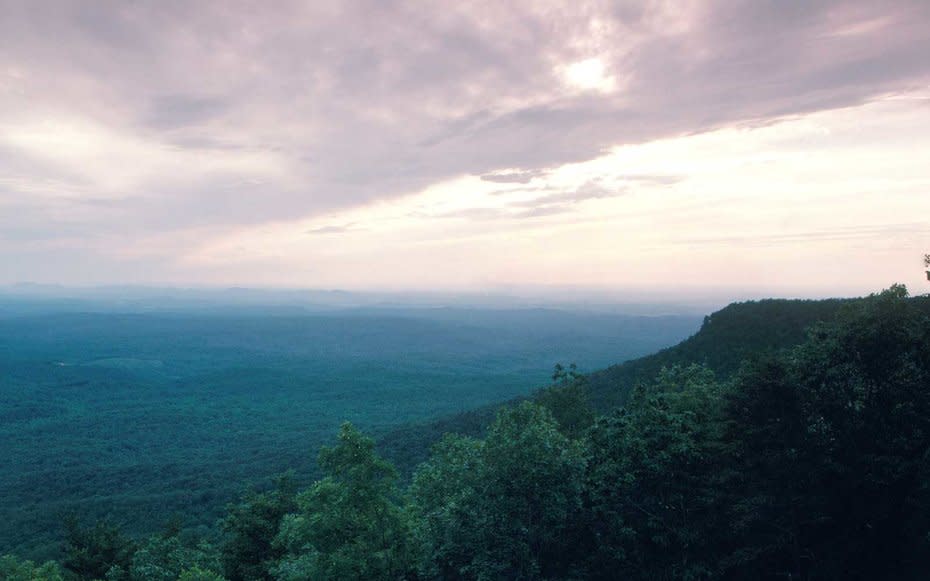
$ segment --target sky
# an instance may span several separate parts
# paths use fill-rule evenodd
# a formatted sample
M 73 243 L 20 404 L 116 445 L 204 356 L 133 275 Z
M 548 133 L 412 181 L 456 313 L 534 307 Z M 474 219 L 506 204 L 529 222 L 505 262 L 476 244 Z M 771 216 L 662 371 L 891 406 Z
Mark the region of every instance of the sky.
M 396 2 L 385 0 L 326 2 L 0 0 L 0 283 L 108 284 L 465 291 L 583 288 L 630 294 L 723 292 L 738 296 L 818 296 L 864 294 L 903 281 L 915 292 L 928 292 L 922 260 L 930 241 L 930 1 L 768 0 Z

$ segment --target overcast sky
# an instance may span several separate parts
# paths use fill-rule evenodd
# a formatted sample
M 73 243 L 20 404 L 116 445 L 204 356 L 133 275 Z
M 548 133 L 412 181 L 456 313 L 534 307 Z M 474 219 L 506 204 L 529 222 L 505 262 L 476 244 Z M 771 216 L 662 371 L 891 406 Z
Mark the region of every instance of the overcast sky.
M 640 2 L 474 2 L 94 1 L 0 0 L 0 283 L 234 285 L 366 289 L 473 290 L 543 286 L 609 289 L 737 289 L 741 292 L 812 296 L 872 292 L 899 280 L 926 293 L 921 257 L 930 248 L 930 3 L 925 0 L 843 1 L 747 0 Z

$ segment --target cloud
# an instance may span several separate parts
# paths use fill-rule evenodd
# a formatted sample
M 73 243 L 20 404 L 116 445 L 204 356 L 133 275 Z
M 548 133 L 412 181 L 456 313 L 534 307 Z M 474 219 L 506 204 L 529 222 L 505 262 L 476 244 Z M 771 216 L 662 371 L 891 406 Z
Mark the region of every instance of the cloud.
M 306 234 L 312 235 L 331 234 L 338 234 L 356 230 L 358 230 L 353 223 L 348 224 L 334 225 L 329 225 L 313 228 L 306 230 Z
M 577 205 L 586 201 L 618 197 L 626 193 L 625 187 L 614 187 L 602 185 L 596 181 L 588 181 L 575 188 L 567 188 L 554 185 L 541 185 L 536 187 L 489 190 L 485 192 L 486 198 L 480 198 L 477 205 L 451 209 L 417 210 L 408 214 L 409 218 L 427 220 L 435 218 L 446 219 L 459 219 L 479 222 L 493 220 L 519 220 L 568 214 L 577 209 Z M 504 181 L 505 184 L 518 183 Z M 480 205 L 490 203 L 494 205 Z
M 576 189 L 566 190 L 560 190 L 556 188 L 548 188 L 549 193 L 529 199 L 514 202 L 510 205 L 521 207 L 532 208 L 539 210 L 543 208 L 558 208 L 562 211 L 568 211 L 573 205 L 584 201 L 616 197 L 626 194 L 627 190 L 621 187 L 611 187 L 605 186 L 595 181 L 588 181 Z
M 389 284 L 397 288 L 501 284 L 580 284 L 616 288 L 666 288 L 682 294 L 682 272 L 688 285 L 753 289 L 753 296 L 791 293 L 863 293 L 898 280 L 924 288 L 923 271 L 913 268 L 930 244 L 930 227 L 911 218 L 930 215 L 929 138 L 923 130 L 930 118 L 917 93 L 856 107 L 823 112 L 751 128 L 732 128 L 617 148 L 596 160 L 552 168 L 544 178 L 529 184 L 494 183 L 469 175 L 437 184 L 414 195 L 329 213 L 324 219 L 297 220 L 237 230 L 197 249 L 188 269 L 224 280 L 243 271 L 276 283 L 365 287 Z M 348 224 L 358 227 L 332 245 L 306 234 L 307 229 Z M 402 264 L 402 272 L 384 266 Z
M 684 245 L 693 246 L 711 245 L 748 247 L 764 247 L 782 245 L 808 244 L 814 242 L 850 242 L 881 239 L 886 240 L 896 237 L 904 237 L 925 236 L 930 230 L 930 222 L 912 222 L 907 223 L 871 226 L 842 227 L 816 231 L 801 231 L 773 234 L 761 234 L 757 233 L 718 237 L 683 239 L 675 243 Z
M 491 173 L 480 176 L 482 180 L 495 183 L 516 183 L 525 184 L 529 183 L 534 179 L 544 176 L 546 172 L 540 169 L 534 170 L 504 170 Z
M 660 185 L 673 185 L 685 179 L 681 176 L 675 175 L 641 175 L 634 174 L 621 177 L 627 182 Z
M 857 105 L 929 83 L 930 4 L 921 0 L 826 0 L 822 2 L 716 0 L 571 3 L 536 1 L 459 3 L 455 7 L 369 0 L 334 3 L 279 2 L 273 11 L 255 3 L 199 2 L 62 2 L 3 2 L 0 15 L 0 159 L 0 206 L 29 217 L 28 236 L 112 237 L 111 244 L 194 229 L 235 228 L 324 216 L 336 211 L 394 200 L 466 174 L 494 184 L 528 185 L 556 168 L 597 158 L 617 147 L 730 127 L 760 126 L 788 116 Z M 548 194 L 555 197 L 503 212 L 557 212 L 594 196 L 568 189 Z M 120 207 L 98 212 L 82 210 L 77 198 L 122 200 Z M 630 184 L 674 183 L 679 177 L 631 173 Z M 0 219 L 0 229 L 21 228 L 8 213 Z
M 563 72 L 564 80 L 571 86 L 583 91 L 597 91 L 605 93 L 609 93 L 616 90 L 616 79 L 607 73 L 605 65 L 602 59 L 595 57 L 572 63 L 564 67 Z
M 174 129 L 201 124 L 212 118 L 220 116 L 227 105 L 224 101 L 220 99 L 202 96 L 177 94 L 157 97 L 150 102 L 150 110 L 145 122 L 155 128 L 166 129 Z

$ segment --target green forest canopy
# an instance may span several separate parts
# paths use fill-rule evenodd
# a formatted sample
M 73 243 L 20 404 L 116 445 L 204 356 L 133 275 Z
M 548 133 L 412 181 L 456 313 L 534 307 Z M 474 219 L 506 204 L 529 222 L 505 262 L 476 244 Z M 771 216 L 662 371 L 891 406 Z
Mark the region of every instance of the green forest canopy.
M 930 298 L 909 298 L 904 287 L 896 286 L 866 299 L 826 304 L 833 315 L 809 328 L 805 339 L 794 347 L 745 352 L 738 367 L 729 363 L 733 350 L 696 363 L 663 365 L 648 381 L 640 380 L 616 398 L 623 403 L 609 410 L 589 407 L 593 381 L 565 369 L 557 372 L 554 384 L 531 399 L 503 407 L 480 436 L 448 434 L 438 442 L 407 484 L 371 440 L 348 423 L 342 426 L 335 444 L 319 452 L 323 477 L 302 491 L 285 475 L 267 490 L 250 492 L 231 506 L 211 537 L 194 538 L 172 522 L 158 535 L 134 541 L 106 521 L 87 527 L 70 520 L 61 562 L 37 564 L 8 556 L 0 560 L 1 579 L 211 580 L 408 579 L 921 579 L 930 566 Z

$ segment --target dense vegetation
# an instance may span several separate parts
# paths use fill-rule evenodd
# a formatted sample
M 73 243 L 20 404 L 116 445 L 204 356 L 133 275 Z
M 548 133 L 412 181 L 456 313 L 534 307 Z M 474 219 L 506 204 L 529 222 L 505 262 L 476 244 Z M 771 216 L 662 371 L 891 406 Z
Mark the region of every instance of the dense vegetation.
M 606 413 L 626 403 L 635 385 L 652 381 L 663 368 L 696 364 L 708 367 L 722 380 L 730 379 L 746 358 L 774 352 L 801 344 L 805 339 L 808 328 L 817 322 L 832 320 L 846 300 L 798 300 L 769 299 L 732 304 L 704 318 L 700 331 L 678 344 L 643 357 L 614 365 L 587 375 L 587 392 L 589 401 L 596 412 Z M 425 422 L 403 426 L 390 431 L 379 439 L 379 447 L 406 475 L 429 456 L 431 445 L 448 432 L 480 437 L 494 419 L 501 405 L 494 404 Z
M 546 383 L 552 361 L 575 359 L 590 369 L 621 358 L 636 357 L 681 340 L 697 328 L 699 316 L 642 317 L 537 309 L 513 310 L 387 308 L 304 314 L 227 309 L 210 315 L 201 311 L 116 313 L 102 311 L 103 305 L 72 304 L 69 312 L 48 313 L 56 305 L 0 303 L 0 500 L 0 553 L 13 552 L 39 561 L 60 556 L 62 516 L 74 511 L 88 522 L 107 517 L 135 536 L 153 533 L 173 513 L 184 513 L 184 529 L 205 534 L 246 485 L 261 483 L 291 467 L 302 485 L 318 476 L 313 453 L 347 420 L 374 436 L 407 422 L 428 419 L 525 394 Z
M 790 348 L 749 353 L 736 371 L 720 376 L 704 364 L 665 366 L 650 381 L 637 383 L 619 407 L 598 416 L 587 402 L 588 380 L 571 368 L 556 370 L 553 384 L 530 400 L 503 407 L 480 437 L 446 434 L 405 486 L 392 464 L 378 454 L 373 441 L 347 422 L 340 430 L 336 444 L 320 451 L 321 478 L 302 490 L 286 475 L 268 490 L 252 492 L 230 506 L 213 539 L 194 538 L 170 522 L 163 533 L 134 542 L 106 521 L 87 528 L 70 521 L 62 563 L 37 564 L 6 556 L 0 563 L 5 579 L 208 580 L 433 579 L 923 579 L 930 564 L 930 297 L 909 298 L 901 286 L 878 295 L 837 305 L 829 321 L 813 324 L 802 343 Z

